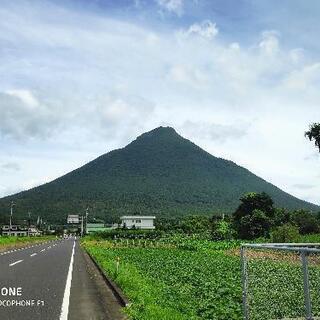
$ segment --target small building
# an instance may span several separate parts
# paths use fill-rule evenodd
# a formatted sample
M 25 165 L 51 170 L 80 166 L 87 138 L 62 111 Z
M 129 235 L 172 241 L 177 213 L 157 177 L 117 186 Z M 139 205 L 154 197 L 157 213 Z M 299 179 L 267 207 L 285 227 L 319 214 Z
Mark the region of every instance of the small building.
M 68 215 L 67 219 L 67 223 L 70 224 L 79 224 L 80 222 L 80 220 L 79 215 Z
M 3 236 L 39 236 L 43 233 L 37 227 L 33 226 L 27 227 L 28 226 L 13 225 L 11 226 L 11 230 L 9 225 L 3 225 L 2 230 L 2 232 L 1 232 Z
M 121 218 L 120 216 L 121 223 L 121 227 L 124 228 L 133 229 L 131 228 L 142 229 L 155 229 L 154 222 L 154 221 L 156 217 L 154 216 L 122 216 Z
M 27 236 L 27 228 L 22 227 L 19 225 L 11 225 L 11 229 L 9 225 L 3 225 L 2 228 L 2 235 L 5 236 Z
M 28 235 L 31 236 L 39 236 L 42 234 L 42 230 L 41 232 L 37 227 L 33 226 L 30 226 L 28 229 Z

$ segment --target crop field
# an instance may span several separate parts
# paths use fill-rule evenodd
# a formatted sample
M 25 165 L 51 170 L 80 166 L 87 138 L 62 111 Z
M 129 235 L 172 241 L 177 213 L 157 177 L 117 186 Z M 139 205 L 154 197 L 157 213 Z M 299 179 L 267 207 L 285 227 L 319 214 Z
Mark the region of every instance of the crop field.
M 235 320 L 242 319 L 242 311 L 241 274 L 239 252 L 240 242 L 213 242 L 202 240 L 183 240 L 167 242 L 136 242 L 126 240 L 110 241 L 103 240 L 99 241 L 85 240 L 83 245 L 94 257 L 97 261 L 122 289 L 133 304 L 125 310 L 131 319 L 141 319 L 145 320 L 160 319 L 231 319 Z M 282 256 L 263 257 L 259 256 L 250 256 L 249 269 L 249 303 L 250 319 L 279 319 L 304 316 L 303 291 L 301 272 L 301 267 L 297 260 Z M 320 273 L 319 264 L 314 261 L 310 266 L 310 279 L 312 286 L 311 296 L 316 316 L 320 313 L 320 303 L 319 299 L 320 285 Z

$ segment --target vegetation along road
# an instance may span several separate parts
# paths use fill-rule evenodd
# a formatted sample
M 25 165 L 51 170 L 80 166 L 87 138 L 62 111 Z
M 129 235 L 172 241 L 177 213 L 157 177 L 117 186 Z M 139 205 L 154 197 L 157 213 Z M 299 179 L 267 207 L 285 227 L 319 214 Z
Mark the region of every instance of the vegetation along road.
M 202 239 L 175 235 L 175 236 L 156 239 L 142 239 L 124 238 L 115 240 L 92 237 L 83 241 L 83 245 L 95 258 L 98 262 L 123 290 L 132 303 L 125 311 L 132 319 L 147 320 L 170 319 L 174 320 L 207 319 L 231 320 L 243 319 L 242 312 L 241 276 L 239 250 L 241 241 L 218 241 L 214 242 Z M 260 256 L 251 256 L 249 260 L 249 299 L 250 319 L 278 319 L 297 318 L 304 315 L 303 292 L 300 261 L 284 255 L 278 256 L 267 256 L 262 252 Z M 313 313 L 320 316 L 320 301 L 319 297 L 320 259 L 310 262 L 310 279 L 312 286 Z M 315 241 L 319 242 L 320 235 L 302 236 L 299 241 L 311 242 Z

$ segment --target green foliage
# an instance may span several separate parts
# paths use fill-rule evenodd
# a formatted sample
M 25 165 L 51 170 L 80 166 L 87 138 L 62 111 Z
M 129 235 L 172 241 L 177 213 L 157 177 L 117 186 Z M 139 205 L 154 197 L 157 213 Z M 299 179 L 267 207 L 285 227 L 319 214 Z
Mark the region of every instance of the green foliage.
M 264 237 L 268 236 L 270 228 L 272 224 L 272 220 L 274 217 L 275 210 L 273 206 L 273 201 L 270 196 L 263 192 L 261 193 L 252 193 L 247 194 L 240 198 L 241 203 L 238 208 L 233 215 L 233 224 L 240 238 L 249 239 L 253 239 L 259 237 Z
M 10 247 L 19 246 L 23 244 L 33 243 L 46 241 L 47 240 L 51 240 L 55 238 L 55 236 L 47 236 L 27 237 L 7 236 L 0 236 L 0 249 L 3 247 Z
M 205 235 L 210 233 L 210 229 L 211 229 L 210 225 L 210 221 L 208 217 L 196 215 L 195 215 L 184 217 L 179 227 L 184 233 L 191 235 L 189 234 L 201 234 Z
M 305 132 L 305 136 L 309 138 L 310 141 L 314 140 L 316 147 L 318 147 L 318 148 L 320 152 L 320 123 L 312 123 L 314 124 L 310 125 L 309 131 Z
M 240 238 L 253 239 L 261 237 L 267 237 L 271 226 L 271 220 L 262 210 L 256 209 L 252 211 L 252 213 L 242 217 L 240 221 L 241 226 L 239 232 L 239 234 Z
M 279 226 L 273 229 L 271 233 L 271 242 L 279 243 L 298 242 L 299 240 L 299 230 L 297 226 L 288 223 L 281 226 Z
M 199 214 L 205 216 L 210 216 L 215 212 L 231 213 L 239 206 L 239 198 L 245 193 L 254 191 L 259 193 L 265 191 L 272 197 L 277 205 L 291 209 L 305 208 L 318 210 L 318 207 L 291 196 L 232 162 L 217 158 L 209 154 L 191 142 L 181 137 L 171 128 L 164 128 L 160 127 L 142 135 L 123 149 L 115 150 L 103 155 L 80 168 L 71 172 L 60 178 L 39 187 L 0 200 L 0 223 L 8 221 L 10 204 L 12 199 L 16 202 L 14 218 L 20 217 L 26 219 L 26 212 L 31 211 L 35 216 L 39 215 L 52 222 L 65 223 L 68 214 L 84 213 L 86 208 L 90 208 L 90 219 L 94 217 L 109 222 L 117 222 L 121 215 L 134 213 L 167 217 L 182 217 L 188 215 Z
M 275 208 L 275 212 L 273 220 L 273 225 L 276 226 L 280 226 L 284 224 L 290 223 L 291 221 L 291 212 L 288 210 L 284 208 Z
M 213 240 L 230 240 L 235 236 L 235 232 L 232 227 L 231 223 L 225 220 L 220 220 L 213 225 L 212 236 Z
M 296 224 L 298 226 L 300 234 L 304 234 L 315 233 L 319 232 L 319 222 L 314 214 L 306 210 L 297 210 L 292 213 L 292 222 Z

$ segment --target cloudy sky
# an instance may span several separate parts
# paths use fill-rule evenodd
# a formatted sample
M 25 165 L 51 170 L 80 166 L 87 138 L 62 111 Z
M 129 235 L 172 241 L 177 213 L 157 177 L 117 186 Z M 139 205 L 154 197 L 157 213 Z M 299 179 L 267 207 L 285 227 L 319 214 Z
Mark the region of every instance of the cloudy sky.
M 140 134 L 161 125 L 173 126 L 178 132 L 214 155 L 232 160 L 297 197 L 320 204 L 320 156 L 315 147 L 303 135 L 311 122 L 320 121 L 320 65 L 319 18 L 320 2 L 316 0 L 121 0 L 1 0 L 0 21 L 0 197 L 50 181 L 108 151 L 124 146 Z

